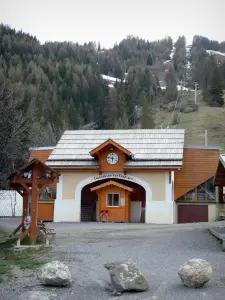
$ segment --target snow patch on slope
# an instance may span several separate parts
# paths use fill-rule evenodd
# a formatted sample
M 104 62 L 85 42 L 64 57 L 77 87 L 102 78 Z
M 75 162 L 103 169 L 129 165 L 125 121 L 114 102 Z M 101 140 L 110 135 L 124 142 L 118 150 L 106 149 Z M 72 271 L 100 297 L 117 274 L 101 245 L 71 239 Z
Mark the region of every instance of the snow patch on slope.
M 218 51 L 210 50 L 206 50 L 206 52 L 210 55 L 218 55 L 225 56 L 225 53 L 220 52 Z
M 183 86 L 179 85 L 177 85 L 177 90 L 179 91 L 183 90 L 184 91 L 188 91 L 191 90 Z M 166 86 L 161 86 L 161 89 L 164 90 L 166 89 Z
M 117 78 L 109 76 L 102 74 L 101 73 L 102 78 L 108 81 L 113 82 L 117 82 L 115 81 L 120 82 L 121 82 L 121 80 Z

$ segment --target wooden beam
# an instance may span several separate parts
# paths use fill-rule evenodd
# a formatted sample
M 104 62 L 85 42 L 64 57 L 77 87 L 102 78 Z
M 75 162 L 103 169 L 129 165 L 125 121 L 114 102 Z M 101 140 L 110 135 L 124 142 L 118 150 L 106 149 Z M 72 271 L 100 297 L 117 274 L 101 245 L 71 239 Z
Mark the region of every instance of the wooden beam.
M 26 193 L 31 194 L 31 191 L 28 186 L 24 183 L 20 183 L 22 187 L 23 187 L 26 192 Z
M 38 190 L 38 194 L 41 194 L 43 191 L 48 185 L 46 184 L 44 185 L 39 189 Z
M 10 238 L 13 234 L 14 235 L 21 229 L 23 225 L 23 220 L 17 227 L 10 235 Z
M 28 214 L 28 199 L 29 195 L 28 193 L 24 193 L 23 198 L 23 212 L 22 221 L 23 223 L 25 218 Z
M 175 202 L 182 203 L 207 203 L 211 204 L 212 203 L 216 203 L 216 200 L 175 200 Z
M 219 176 L 217 175 L 221 176 L 225 176 L 225 169 L 218 169 L 216 172 L 216 176 Z
M 225 186 L 225 181 L 218 181 L 216 180 L 214 184 L 214 186 Z
M 42 232 L 40 229 L 40 228 L 37 227 L 37 232 L 46 243 L 47 238 Z
M 41 184 L 49 184 L 49 185 L 55 182 L 55 179 L 58 177 L 53 177 L 55 178 L 48 178 L 50 179 L 44 178 L 38 178 L 38 183 Z M 27 178 L 23 178 L 19 177 L 16 181 L 16 183 L 20 183 L 21 185 L 24 184 L 30 184 L 30 185 L 32 184 L 32 180 Z
M 21 192 L 21 189 L 18 188 L 18 189 L 14 187 L 10 184 L 11 187 L 23 197 L 24 196 L 24 192 Z
M 219 186 L 219 203 L 223 203 L 223 186 Z
M 30 235 L 30 244 L 33 245 L 36 243 L 37 229 L 37 211 L 38 193 L 38 184 L 37 171 L 37 167 L 36 163 L 33 167 L 32 174 L 32 185 L 31 211 L 31 216 Z
M 18 245 L 19 244 L 20 246 L 20 242 L 28 235 L 30 231 L 30 227 L 28 227 L 19 238 L 14 244 L 14 245 Z

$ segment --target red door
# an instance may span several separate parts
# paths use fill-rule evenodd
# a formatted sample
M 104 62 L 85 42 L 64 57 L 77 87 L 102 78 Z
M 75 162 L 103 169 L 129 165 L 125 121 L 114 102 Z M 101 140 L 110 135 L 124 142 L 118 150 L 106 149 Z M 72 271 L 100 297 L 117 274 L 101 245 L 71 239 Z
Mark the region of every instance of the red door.
M 208 222 L 208 205 L 192 205 L 186 204 L 188 205 L 178 205 L 178 223 L 187 223 L 204 222 Z

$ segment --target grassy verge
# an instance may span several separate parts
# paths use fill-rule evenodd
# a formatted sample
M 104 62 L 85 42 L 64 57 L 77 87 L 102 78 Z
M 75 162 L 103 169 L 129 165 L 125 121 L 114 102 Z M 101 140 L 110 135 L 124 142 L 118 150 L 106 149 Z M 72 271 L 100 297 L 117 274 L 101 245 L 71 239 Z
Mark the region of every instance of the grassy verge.
M 10 269 L 15 266 L 19 267 L 22 269 L 31 269 L 39 267 L 47 262 L 41 258 L 42 255 L 50 251 L 52 249 L 50 248 L 42 247 L 36 248 L 32 248 L 17 250 L 13 249 L 13 243 L 18 239 L 16 238 L 10 238 L 0 243 L 0 275 L 4 274 L 8 274 L 10 273 Z M 21 244 L 24 245 L 28 245 L 28 238 L 25 238 Z M 38 243 L 41 247 L 41 240 L 37 238 L 37 245 Z M 1 236 L 5 236 L 5 233 L 1 232 Z
M 208 146 L 219 146 L 222 148 L 220 152 L 225 153 L 225 105 L 222 107 L 211 107 L 206 104 L 200 94 L 197 99 L 198 111 L 189 113 L 179 113 L 179 123 L 177 126 L 177 128 L 185 129 L 185 145 L 205 145 L 205 140 L 204 136 L 205 130 L 206 128 L 208 132 Z M 155 116 L 156 122 L 163 126 L 165 129 L 171 121 L 173 116 L 173 111 L 169 112 L 166 110 L 158 110 Z M 192 93 L 189 100 L 194 100 L 194 94 Z M 179 108 L 180 103 L 177 107 Z

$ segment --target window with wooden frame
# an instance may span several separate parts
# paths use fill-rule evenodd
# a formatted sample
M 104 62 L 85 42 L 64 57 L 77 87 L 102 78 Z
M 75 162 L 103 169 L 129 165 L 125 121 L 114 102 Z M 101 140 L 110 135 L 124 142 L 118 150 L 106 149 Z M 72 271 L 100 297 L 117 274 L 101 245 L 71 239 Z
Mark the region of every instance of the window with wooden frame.
M 195 200 L 195 190 L 194 189 L 190 191 L 178 198 L 177 200 L 185 200 L 183 201 Z
M 119 207 L 120 203 L 120 194 L 118 193 L 107 193 L 106 196 L 106 203 L 107 207 Z
M 209 200 L 211 201 L 215 199 L 214 196 L 213 179 L 214 178 L 210 178 L 210 179 L 197 187 L 197 200 Z
M 213 201 L 215 200 L 214 193 L 213 181 L 213 177 L 207 181 L 201 184 L 194 189 L 188 192 L 177 199 L 177 201 L 193 201 L 191 202 L 198 201 Z

